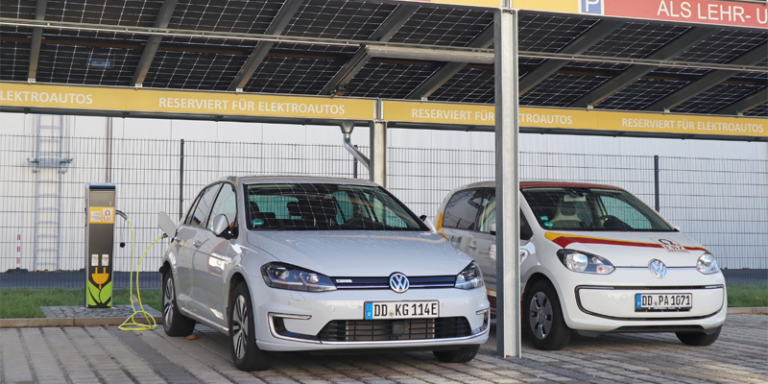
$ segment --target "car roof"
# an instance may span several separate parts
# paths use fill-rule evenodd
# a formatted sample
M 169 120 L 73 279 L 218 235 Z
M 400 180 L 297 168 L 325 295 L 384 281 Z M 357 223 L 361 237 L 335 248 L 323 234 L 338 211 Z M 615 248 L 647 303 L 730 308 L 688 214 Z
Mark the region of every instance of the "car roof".
M 256 175 L 234 176 L 225 176 L 217 181 L 228 181 L 237 184 L 249 184 L 272 183 L 312 183 L 335 184 L 354 185 L 377 186 L 379 185 L 370 181 L 362 179 L 343 178 L 315 176 L 301 176 L 279 175 Z
M 520 188 L 547 187 L 568 187 L 591 188 L 597 188 L 621 190 L 623 189 L 612 185 L 588 183 L 564 181 L 539 181 L 528 180 L 519 182 Z M 456 189 L 457 190 L 476 188 L 492 188 L 496 186 L 495 181 L 484 181 L 482 182 L 478 182 L 465 185 Z

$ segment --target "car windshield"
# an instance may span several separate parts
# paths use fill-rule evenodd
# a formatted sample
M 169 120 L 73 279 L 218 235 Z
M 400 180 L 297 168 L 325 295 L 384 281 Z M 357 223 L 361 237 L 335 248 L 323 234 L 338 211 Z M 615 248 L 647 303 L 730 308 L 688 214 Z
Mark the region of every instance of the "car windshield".
M 549 230 L 598 231 L 645 231 L 649 232 L 668 231 L 675 231 L 658 214 L 632 195 L 622 190 L 599 188 L 561 187 L 534 187 L 522 189 L 522 193 L 534 213 L 536 220 L 542 228 Z
M 404 231 L 429 231 L 428 227 L 395 198 L 382 188 L 371 186 L 347 185 L 316 183 L 277 183 L 245 185 L 245 191 L 247 218 L 247 226 L 249 230 L 381 230 Z

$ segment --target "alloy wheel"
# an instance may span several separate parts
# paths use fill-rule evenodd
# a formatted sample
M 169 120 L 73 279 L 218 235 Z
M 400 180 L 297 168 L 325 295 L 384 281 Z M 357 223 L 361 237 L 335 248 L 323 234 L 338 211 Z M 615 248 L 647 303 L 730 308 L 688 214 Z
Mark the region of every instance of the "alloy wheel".
M 550 333 L 553 321 L 553 312 L 551 302 L 545 293 L 541 292 L 537 292 L 532 298 L 529 309 L 530 311 L 530 326 L 534 336 L 540 340 L 544 340 Z
M 247 347 L 247 343 L 249 322 L 248 316 L 246 299 L 241 295 L 237 297 L 233 310 L 232 327 L 232 339 L 235 353 L 238 359 L 242 359 L 245 355 Z
M 166 281 L 166 285 L 164 294 L 163 299 L 163 309 L 164 321 L 166 325 L 170 326 L 172 324 L 174 308 L 174 285 L 173 280 L 170 276 Z

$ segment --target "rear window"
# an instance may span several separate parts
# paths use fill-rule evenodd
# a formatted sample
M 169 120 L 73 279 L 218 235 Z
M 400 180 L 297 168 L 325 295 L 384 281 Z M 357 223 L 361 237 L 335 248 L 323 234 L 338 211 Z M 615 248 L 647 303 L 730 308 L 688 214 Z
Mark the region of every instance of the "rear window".
M 423 223 L 401 203 L 385 190 L 379 187 L 350 185 L 297 183 L 298 184 L 258 184 L 245 186 L 247 225 L 249 230 L 370 230 L 425 231 L 429 230 Z

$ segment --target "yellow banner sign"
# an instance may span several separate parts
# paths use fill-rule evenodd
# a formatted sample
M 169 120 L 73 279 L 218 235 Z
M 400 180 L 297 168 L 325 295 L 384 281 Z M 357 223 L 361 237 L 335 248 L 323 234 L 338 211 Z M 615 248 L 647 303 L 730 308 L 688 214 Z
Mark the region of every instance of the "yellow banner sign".
M 375 115 L 375 102 L 371 100 L 340 98 L 304 97 L 225 93 L 176 91 L 125 88 L 83 87 L 6 83 L 0 83 L 0 106 L 26 107 L 48 109 L 97 110 L 105 111 L 186 114 L 227 115 L 319 119 L 373 120 Z
M 705 135 L 723 135 L 753 137 L 768 137 L 768 120 L 761 118 L 733 117 L 631 112 L 621 112 L 540 108 L 524 108 L 519 110 L 519 125 L 524 128 L 541 128 L 627 132 L 642 132 L 664 134 Z M 385 101 L 383 105 L 383 119 L 387 121 L 420 124 L 466 125 L 475 126 L 495 126 L 495 107 L 491 105 L 471 105 L 391 101 Z

